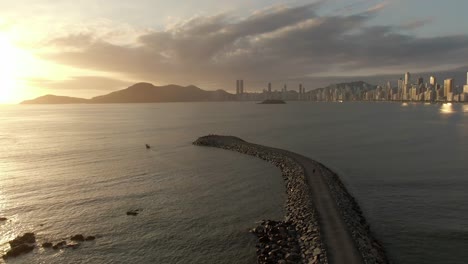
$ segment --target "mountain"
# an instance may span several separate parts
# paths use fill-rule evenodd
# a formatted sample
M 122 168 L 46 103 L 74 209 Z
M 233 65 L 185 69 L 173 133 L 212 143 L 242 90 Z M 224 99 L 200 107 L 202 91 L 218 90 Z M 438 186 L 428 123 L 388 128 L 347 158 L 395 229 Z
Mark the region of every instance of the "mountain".
M 32 100 L 27 100 L 22 102 L 21 104 L 78 104 L 87 103 L 89 100 L 81 98 L 63 96 L 49 95 L 45 95 Z
M 209 91 L 203 90 L 195 86 L 186 86 L 186 87 L 175 85 L 159 86 L 155 86 L 149 83 L 137 83 L 125 89 L 117 91 L 104 95 L 95 97 L 91 99 L 85 99 L 69 97 L 49 95 L 44 96 L 31 100 L 24 101 L 20 104 L 59 104 L 82 103 L 98 104 L 109 103 L 142 103 L 165 102 L 191 102 L 214 101 L 224 101 L 235 100 L 236 96 L 223 90 Z
M 186 87 L 175 85 L 159 86 L 155 86 L 149 83 L 138 83 L 125 89 L 110 93 L 106 95 L 95 97 L 90 100 L 91 103 L 141 103 L 164 102 L 186 102 L 209 101 L 220 101 L 233 100 L 235 96 L 224 91 L 225 90 L 210 91 L 206 91 L 194 86 L 186 86 Z
M 376 89 L 377 86 L 363 81 L 356 81 L 352 82 L 349 82 L 334 84 L 328 86 L 324 88 L 319 88 L 308 92 L 306 93 L 314 94 L 325 91 L 336 90 L 346 90 L 354 93 L 358 91 L 367 91 Z

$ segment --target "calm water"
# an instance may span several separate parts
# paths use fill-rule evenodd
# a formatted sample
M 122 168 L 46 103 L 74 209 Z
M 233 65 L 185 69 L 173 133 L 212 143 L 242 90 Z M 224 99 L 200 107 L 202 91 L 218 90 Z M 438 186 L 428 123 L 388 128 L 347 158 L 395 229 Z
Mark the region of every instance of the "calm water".
M 174 104 L 33 106 L 0 106 L 0 216 L 9 217 L 9 221 L 0 224 L 0 254 L 9 248 L 7 241 L 19 234 L 30 231 L 36 232 L 39 242 L 48 240 L 55 241 L 73 234 L 100 235 L 96 241 L 86 243 L 76 250 L 50 251 L 38 250 L 8 263 L 255 263 L 254 238 L 245 231 L 263 218 L 281 219 L 283 213 L 284 191 L 279 171 L 267 163 L 229 151 L 191 146 L 191 142 L 199 136 L 212 133 L 237 135 L 247 140 L 298 152 L 321 161 L 338 172 L 360 203 L 377 236 L 383 241 L 391 257 L 398 263 L 466 263 L 468 258 L 468 120 L 468 106 L 378 103 L 292 103 L 285 105 L 259 105 L 251 103 L 204 103 Z M 126 216 L 126 211 L 138 208 L 144 209 L 137 217 Z M 144 143 L 152 144 L 153 150 L 145 150 Z

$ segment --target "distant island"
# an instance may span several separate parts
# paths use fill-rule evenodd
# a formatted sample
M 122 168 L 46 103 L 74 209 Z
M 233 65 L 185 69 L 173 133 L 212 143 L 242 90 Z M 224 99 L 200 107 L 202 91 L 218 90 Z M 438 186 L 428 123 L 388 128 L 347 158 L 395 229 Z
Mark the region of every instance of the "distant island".
M 223 90 L 209 91 L 203 90 L 193 85 L 187 86 L 172 85 L 162 86 L 155 86 L 149 83 L 137 83 L 125 89 L 117 91 L 104 95 L 88 99 L 72 97 L 49 95 L 42 96 L 32 100 L 27 100 L 20 103 L 23 104 L 96 104 L 119 103 L 144 103 L 167 102 L 194 102 L 217 101 L 232 101 L 236 100 L 236 95 L 227 92 Z
M 282 100 L 268 99 L 266 100 L 265 100 L 259 103 L 260 104 L 286 104 L 286 102 Z

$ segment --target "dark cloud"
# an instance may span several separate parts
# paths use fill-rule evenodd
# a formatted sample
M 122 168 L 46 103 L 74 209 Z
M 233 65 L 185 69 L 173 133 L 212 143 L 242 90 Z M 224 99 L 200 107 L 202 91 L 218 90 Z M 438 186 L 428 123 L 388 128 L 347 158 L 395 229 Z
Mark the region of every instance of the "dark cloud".
M 403 23 L 400 27 L 403 29 L 407 30 L 411 30 L 423 27 L 424 26 L 433 22 L 434 21 L 434 17 L 430 17 L 428 18 L 420 19 Z
M 36 78 L 27 80 L 28 83 L 33 86 L 53 90 L 62 90 L 77 91 L 81 90 L 94 91 L 111 91 L 120 89 L 128 86 L 132 83 L 125 81 L 105 77 L 97 76 L 78 76 L 65 80 L 52 80 Z
M 296 7 L 278 7 L 256 13 L 244 19 L 235 19 L 226 14 L 207 17 L 198 17 L 176 25 L 166 31 L 154 32 L 141 36 L 135 46 L 129 46 L 112 44 L 89 35 L 76 35 L 51 41 L 56 45 L 65 47 L 61 52 L 41 54 L 43 58 L 60 63 L 82 68 L 111 72 L 124 73 L 137 80 L 153 81 L 161 83 L 197 84 L 209 88 L 231 88 L 234 79 L 243 78 L 254 83 L 264 83 L 271 80 L 303 79 L 308 81 L 308 76 L 326 74 L 347 75 L 357 71 L 361 74 L 366 71 L 373 75 L 376 69 L 392 69 L 401 68 L 401 72 L 431 68 L 438 64 L 464 64 L 468 53 L 468 35 L 426 38 L 420 38 L 404 33 L 406 29 L 417 27 L 429 22 L 428 20 L 401 26 L 370 26 L 368 22 L 380 9 L 373 9 L 363 13 L 345 16 L 317 16 L 318 3 Z

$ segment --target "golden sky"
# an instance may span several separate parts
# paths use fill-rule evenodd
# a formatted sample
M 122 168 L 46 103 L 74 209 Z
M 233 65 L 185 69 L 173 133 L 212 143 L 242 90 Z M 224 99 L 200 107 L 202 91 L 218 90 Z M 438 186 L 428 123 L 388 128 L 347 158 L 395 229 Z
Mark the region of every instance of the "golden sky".
M 140 81 L 151 82 L 157 85 L 171 84 L 188 85 L 193 84 L 205 89 L 224 89 L 232 92 L 235 79 L 245 79 L 248 90 L 262 90 L 266 83 L 302 82 L 308 88 L 319 88 L 318 78 L 338 76 L 364 76 L 450 69 L 465 66 L 468 55 L 468 31 L 464 12 L 468 7 L 468 0 L 453 4 L 432 0 L 255 0 L 222 1 L 208 0 L 187 1 L 143 0 L 134 1 L 114 0 L 24 0 L 0 2 L 0 103 L 15 103 L 47 94 L 53 94 L 88 98 L 121 89 Z

